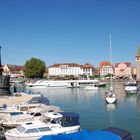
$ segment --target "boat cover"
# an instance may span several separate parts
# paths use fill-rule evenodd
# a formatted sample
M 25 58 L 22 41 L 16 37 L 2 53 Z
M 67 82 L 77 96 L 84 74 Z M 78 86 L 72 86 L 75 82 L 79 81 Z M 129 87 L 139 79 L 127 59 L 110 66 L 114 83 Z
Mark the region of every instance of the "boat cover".
M 40 96 L 42 97 L 33 97 L 28 101 L 27 102 L 27 103 L 32 104 L 38 103 L 42 104 L 49 105 L 49 101 L 47 97 L 46 97 Z
M 88 130 L 85 129 L 80 131 L 79 132 L 67 134 L 53 135 L 48 136 L 44 136 L 38 140 L 85 140 L 87 136 L 88 136 L 93 132 L 91 132 Z
M 107 131 L 109 132 L 103 130 L 100 130 L 96 131 L 90 134 L 85 140 L 122 140 L 120 136 L 111 132 Z
M 64 127 L 71 126 L 80 125 L 79 120 L 80 117 L 79 114 L 78 114 L 74 112 L 58 112 L 64 117 L 62 118 L 66 118 L 64 120 L 67 120 L 68 118 L 69 121 L 68 122 L 66 121 L 65 122 L 64 124 L 63 121 L 61 125 Z
M 51 135 L 52 136 L 44 136 L 38 140 L 133 140 L 133 137 L 131 133 L 126 130 L 125 130 L 118 128 L 109 127 L 109 128 L 102 130 L 98 130 L 94 132 L 92 132 L 88 130 L 81 130 L 81 131 L 69 134 Z

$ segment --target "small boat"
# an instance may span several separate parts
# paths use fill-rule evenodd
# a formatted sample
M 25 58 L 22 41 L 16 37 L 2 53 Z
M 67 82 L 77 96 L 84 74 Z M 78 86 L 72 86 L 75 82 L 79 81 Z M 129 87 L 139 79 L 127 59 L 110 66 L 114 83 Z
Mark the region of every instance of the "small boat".
M 38 140 L 134 140 L 132 133 L 124 129 L 120 128 L 113 127 L 109 127 L 109 128 L 101 130 L 98 130 L 94 132 L 84 129 L 80 131 L 74 133 L 66 134 L 56 135 L 44 136 Z
M 46 114 L 45 112 L 43 119 L 39 121 L 33 121 L 21 124 L 21 125 L 13 129 L 6 131 L 5 134 L 4 134 L 7 140 L 37 140 L 43 136 L 46 135 L 50 135 L 65 134 L 72 133 L 76 132 L 80 130 L 79 116 L 77 113 L 69 112 L 62 112 L 58 113 L 52 112 L 47 112 Z
M 1 126 L 5 128 L 5 127 L 8 128 L 12 128 L 16 127 L 24 122 L 33 121 L 39 120 L 43 115 L 43 111 L 35 110 L 37 111 L 30 111 L 25 114 L 19 113 L 8 113 L 4 116 L 1 116 L 0 118 L 0 122 Z
M 17 97 L 24 96 L 28 96 L 28 95 L 32 97 L 39 97 L 43 96 L 39 93 L 33 93 L 33 92 L 29 90 L 25 90 L 24 92 L 16 92 L 12 94 L 12 97 Z
M 105 94 L 105 98 L 107 103 L 112 104 L 117 102 L 117 98 L 115 94 L 110 90 L 111 91 L 106 92 Z
M 29 111 L 31 110 L 29 109 L 34 109 L 45 108 L 48 104 L 49 106 L 49 101 L 47 97 L 34 97 L 32 98 L 26 102 L 19 104 L 14 104 L 10 106 L 6 104 L 3 104 L 0 108 L 0 116 L 5 115 L 8 113 L 17 113 L 18 115 L 18 113 L 22 114 L 20 113 L 24 114 L 28 112 Z
M 137 87 L 138 87 L 137 83 L 128 83 L 125 87 L 125 92 L 129 94 L 129 93 L 133 93 L 131 94 L 135 93 L 133 94 L 137 93 Z
M 124 86 L 126 86 L 130 84 L 136 84 L 138 83 L 134 80 L 130 80 L 126 82 L 125 81 Z
M 92 84 L 85 86 L 86 91 L 87 90 L 91 90 L 96 91 L 98 90 L 98 86 L 97 88 L 94 84 Z

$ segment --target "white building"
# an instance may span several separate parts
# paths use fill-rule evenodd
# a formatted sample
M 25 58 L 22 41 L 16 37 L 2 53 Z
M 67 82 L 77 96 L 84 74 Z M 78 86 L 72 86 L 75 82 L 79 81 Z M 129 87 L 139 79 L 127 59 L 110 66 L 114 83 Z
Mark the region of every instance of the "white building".
M 110 62 L 106 61 L 104 61 L 100 63 L 100 76 L 102 77 L 107 75 L 108 74 L 114 74 L 114 70 L 113 67 Z
M 91 64 L 87 63 L 86 64 L 82 66 L 82 74 L 85 75 L 89 75 L 90 76 L 94 74 L 94 68 Z
M 73 63 L 65 63 L 61 64 L 55 64 L 49 67 L 48 70 L 48 76 L 60 76 L 71 75 L 78 76 L 83 73 L 80 72 L 82 72 L 81 70 L 81 66 L 79 64 Z

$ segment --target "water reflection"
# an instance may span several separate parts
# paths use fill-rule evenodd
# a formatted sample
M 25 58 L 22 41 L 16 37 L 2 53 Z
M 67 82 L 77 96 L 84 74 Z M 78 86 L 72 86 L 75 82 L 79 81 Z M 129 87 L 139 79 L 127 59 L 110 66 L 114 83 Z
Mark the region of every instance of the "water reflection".
M 106 110 L 110 112 L 114 111 L 116 108 L 116 104 L 106 104 Z

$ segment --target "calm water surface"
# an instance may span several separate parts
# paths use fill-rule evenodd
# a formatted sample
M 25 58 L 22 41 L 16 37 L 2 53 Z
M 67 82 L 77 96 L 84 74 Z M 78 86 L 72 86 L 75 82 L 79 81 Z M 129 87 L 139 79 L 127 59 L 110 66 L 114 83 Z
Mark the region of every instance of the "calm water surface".
M 137 95 L 126 95 L 124 91 L 124 87 L 122 83 L 114 83 L 114 89 L 119 99 L 118 98 L 118 103 L 114 104 L 106 104 L 104 94 L 107 90 L 109 86 L 109 85 L 105 88 L 99 88 L 99 92 L 87 91 L 83 88 L 50 88 L 43 90 L 38 90 L 45 96 L 49 98 L 50 104 L 52 104 L 60 107 L 62 110 L 67 111 L 71 111 L 76 112 L 80 114 L 80 118 L 81 128 L 84 129 L 88 129 L 93 131 L 98 129 L 102 129 L 106 128 L 110 126 L 118 127 L 126 129 L 133 133 L 135 140 L 140 140 L 140 132 L 139 134 L 140 126 L 140 97 L 137 93 Z

